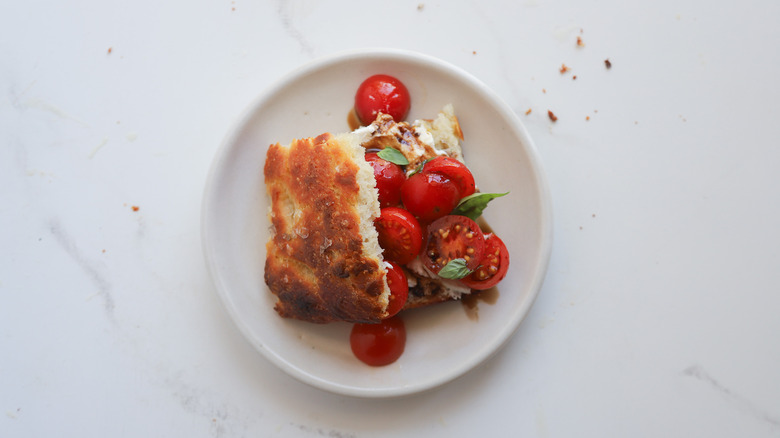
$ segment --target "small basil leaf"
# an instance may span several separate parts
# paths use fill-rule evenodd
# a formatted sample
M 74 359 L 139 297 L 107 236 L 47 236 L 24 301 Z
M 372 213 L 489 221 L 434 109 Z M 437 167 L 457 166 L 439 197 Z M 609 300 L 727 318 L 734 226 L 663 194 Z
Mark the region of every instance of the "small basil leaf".
M 439 271 L 438 275 L 443 278 L 455 280 L 461 279 L 471 274 L 473 271 L 467 268 L 465 259 L 461 258 L 457 258 L 450 261 Z
M 405 156 L 401 152 L 394 148 L 390 147 L 386 147 L 379 151 L 377 154 L 380 158 L 398 165 L 402 165 L 404 166 L 409 164 L 409 162 Z
M 473 220 L 476 220 L 481 214 L 491 200 L 500 197 L 507 195 L 509 192 L 503 193 L 475 193 L 466 197 L 462 198 L 451 214 L 456 215 L 460 215 L 468 217 Z

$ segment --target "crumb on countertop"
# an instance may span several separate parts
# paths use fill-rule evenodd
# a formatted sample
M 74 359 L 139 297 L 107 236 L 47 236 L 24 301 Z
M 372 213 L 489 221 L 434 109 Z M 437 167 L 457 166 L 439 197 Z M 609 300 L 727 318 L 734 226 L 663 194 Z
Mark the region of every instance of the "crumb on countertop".
M 612 65 L 611 61 L 608 58 L 604 60 L 605 65 L 607 69 L 609 69 L 613 66 Z
M 558 118 L 551 110 L 548 110 L 548 117 L 549 117 L 551 121 L 555 122 L 559 119 Z
M 562 64 L 560 70 L 559 70 L 561 74 L 563 74 L 571 70 L 570 69 L 570 68 L 564 64 Z
M 139 211 L 140 207 L 138 206 L 133 206 L 131 207 L 134 212 L 135 212 Z
M 530 107 L 525 113 L 525 115 L 527 115 L 531 114 L 532 110 Z

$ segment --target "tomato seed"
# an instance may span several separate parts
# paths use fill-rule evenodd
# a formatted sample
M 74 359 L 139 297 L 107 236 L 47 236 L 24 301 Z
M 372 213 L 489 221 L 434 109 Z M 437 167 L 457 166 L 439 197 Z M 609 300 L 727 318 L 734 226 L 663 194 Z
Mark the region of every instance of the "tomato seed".
M 475 251 L 476 250 L 472 247 L 468 247 L 466 251 L 468 254 L 472 254 L 473 255 Z

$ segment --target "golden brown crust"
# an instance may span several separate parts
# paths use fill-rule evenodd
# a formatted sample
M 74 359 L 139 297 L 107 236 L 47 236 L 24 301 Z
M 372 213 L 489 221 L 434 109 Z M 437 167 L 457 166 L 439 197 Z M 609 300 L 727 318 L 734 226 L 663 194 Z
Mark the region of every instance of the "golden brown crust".
M 386 302 L 380 298 L 386 287 L 384 270 L 379 259 L 364 255 L 360 225 L 361 217 L 355 206 L 359 205 L 358 167 L 349 151 L 341 147 L 331 134 L 324 134 L 314 138 L 295 140 L 287 147 L 277 144 L 269 147 L 264 170 L 266 186 L 271 203 L 272 238 L 268 242 L 265 269 L 265 282 L 278 299 L 274 309 L 282 316 L 318 323 L 335 321 L 364 322 L 378 322 L 385 314 Z

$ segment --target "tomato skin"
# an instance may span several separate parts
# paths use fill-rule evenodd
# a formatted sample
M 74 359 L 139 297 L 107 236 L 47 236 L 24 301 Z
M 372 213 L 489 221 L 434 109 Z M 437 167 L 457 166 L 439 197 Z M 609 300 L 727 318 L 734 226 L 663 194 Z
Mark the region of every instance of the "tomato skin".
M 484 236 L 478 224 L 468 217 L 456 215 L 447 215 L 430 224 L 427 229 L 427 238 L 420 256 L 422 261 L 428 269 L 436 274 L 450 261 L 458 258 L 464 258 L 468 269 L 473 270 L 477 268 L 484 254 L 485 242 Z
M 371 366 L 383 366 L 395 362 L 403 353 L 406 341 L 406 332 L 404 322 L 398 315 L 374 324 L 354 324 L 350 334 L 350 344 L 353 354 L 361 361 Z
M 388 318 L 396 315 L 403 307 L 406 303 L 409 289 L 406 275 L 398 264 L 390 261 L 385 262 L 391 266 L 387 270 L 386 279 L 391 293 L 387 310 L 388 314 Z
M 373 152 L 365 154 L 365 158 L 373 168 L 379 196 L 380 208 L 398 205 L 401 199 L 401 187 L 406 180 L 406 177 L 402 168 L 398 165 L 383 159 Z
M 375 221 L 375 226 L 377 230 L 379 243 L 382 248 L 385 259 L 404 265 L 414 260 L 422 247 L 423 239 L 422 228 L 419 223 L 410 212 L 398 207 L 388 207 L 380 210 L 380 215 Z
M 364 80 L 358 88 L 355 97 L 355 111 L 361 123 L 367 125 L 374 121 L 379 112 L 391 115 L 396 122 L 403 121 L 409 110 L 411 101 L 409 92 L 403 83 L 395 77 L 378 73 Z
M 401 188 L 401 201 L 406 209 L 423 222 L 431 222 L 450 213 L 457 205 L 460 199 L 460 192 L 456 184 L 446 176 L 436 173 L 418 172 L 409 177 Z
M 507 275 L 509 264 L 509 253 L 504 243 L 499 237 L 492 233 L 484 234 L 485 242 L 485 247 L 482 258 L 477 269 L 470 275 L 460 280 L 464 285 L 476 290 L 483 290 L 491 288 L 500 282 Z
M 458 185 L 460 192 L 460 199 L 475 193 L 476 187 L 475 180 L 472 173 L 465 164 L 453 158 L 444 156 L 438 156 L 427 162 L 424 166 L 422 172 L 437 173 L 446 176 Z

